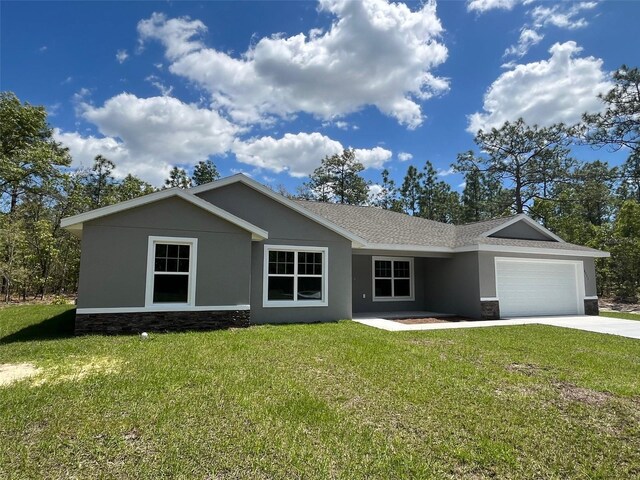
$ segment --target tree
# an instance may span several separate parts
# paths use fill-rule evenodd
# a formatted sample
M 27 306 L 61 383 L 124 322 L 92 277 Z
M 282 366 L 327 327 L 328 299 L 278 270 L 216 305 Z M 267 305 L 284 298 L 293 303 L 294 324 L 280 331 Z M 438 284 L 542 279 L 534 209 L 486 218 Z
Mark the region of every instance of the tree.
M 94 162 L 87 180 L 87 188 L 91 202 L 92 208 L 98 208 L 113 203 L 114 188 L 115 180 L 112 174 L 115 167 L 114 163 L 101 155 L 96 155 Z
M 355 150 L 346 148 L 342 153 L 326 157 L 321 161 L 321 165 L 315 169 L 309 181 L 305 183 L 305 187 L 314 194 L 315 198 L 321 201 L 333 201 L 344 204 L 363 205 L 368 201 L 368 191 L 369 183 L 359 173 L 365 169 L 363 165 L 355 159 Z
M 377 207 L 398 212 L 403 212 L 402 201 L 399 197 L 399 191 L 394 180 L 390 178 L 389 170 L 385 169 L 381 172 L 382 180 L 380 187 L 380 191 L 374 197 L 371 202 L 373 206 L 377 206 Z
M 170 188 L 177 187 L 185 189 L 191 187 L 191 180 L 184 169 L 175 166 L 170 170 L 169 178 L 165 180 L 165 188 Z
M 192 183 L 197 186 L 203 184 L 212 182 L 220 178 L 220 175 L 214 163 L 210 159 L 205 161 L 201 161 L 195 166 L 194 171 L 192 177 Z
M 421 182 L 422 174 L 417 170 L 415 166 L 410 165 L 404 178 L 400 191 L 403 210 L 407 213 L 414 216 L 419 215 L 421 207 L 422 188 L 420 182 Z
M 452 223 L 458 221 L 461 215 L 459 193 L 453 192 L 447 183 L 438 179 L 437 173 L 431 162 L 427 161 L 423 169 L 421 176 L 419 204 L 419 216 L 432 220 L 448 223 Z
M 68 167 L 71 161 L 68 150 L 53 140 L 52 131 L 47 122 L 47 114 L 45 108 L 41 106 L 33 106 L 28 103 L 22 104 L 18 98 L 11 92 L 0 92 L 0 195 L 9 197 L 9 211 L 14 212 L 21 196 L 29 192 L 38 191 L 46 180 L 61 174 L 57 167 Z
M 118 202 L 131 199 L 154 192 L 155 188 L 150 184 L 130 174 L 129 174 L 115 187 L 115 193 Z
M 489 132 L 479 131 L 474 140 L 482 152 L 486 152 L 486 156 L 478 156 L 468 153 L 459 155 L 454 167 L 462 173 L 477 169 L 507 184 L 512 196 L 512 207 L 515 213 L 523 213 L 534 198 L 546 198 L 549 189 L 557 182 L 565 179 L 572 162 L 568 155 L 569 136 L 566 127 L 562 124 L 556 124 L 546 128 L 526 125 L 521 118 L 514 122 L 506 122 L 498 129 L 494 128 Z

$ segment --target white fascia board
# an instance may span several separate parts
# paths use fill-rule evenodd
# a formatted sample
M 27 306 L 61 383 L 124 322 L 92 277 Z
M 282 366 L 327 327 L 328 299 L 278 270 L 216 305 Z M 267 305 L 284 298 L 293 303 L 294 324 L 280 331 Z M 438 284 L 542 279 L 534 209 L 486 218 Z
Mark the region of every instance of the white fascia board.
M 249 187 L 282 204 L 317 223 L 352 241 L 352 247 L 358 248 L 367 244 L 366 240 L 322 217 L 308 210 L 289 199 L 277 193 L 256 181 L 242 174 L 236 174 L 210 183 L 191 188 L 187 191 L 193 195 L 239 182 L 244 184 Z
M 94 308 L 76 308 L 76 314 L 93 314 L 116 313 L 137 313 L 154 312 L 209 311 L 243 311 L 250 310 L 250 305 L 224 305 L 202 306 L 192 306 L 184 304 L 167 304 L 165 305 L 156 305 L 145 307 L 116 307 Z
M 426 246 L 402 244 L 388 244 L 368 243 L 358 248 L 361 250 L 391 251 L 406 252 L 424 252 L 447 253 L 454 253 L 454 249 L 450 247 Z
M 182 199 L 251 233 L 253 240 L 264 240 L 268 238 L 268 232 L 208 202 L 179 188 L 175 187 L 170 189 L 164 190 L 146 195 L 140 197 L 97 209 L 81 214 L 65 218 L 60 221 L 62 227 L 75 233 L 81 231 L 83 222 L 92 220 L 130 209 L 138 207 L 175 196 Z
M 590 251 L 533 247 L 508 246 L 498 245 L 472 245 L 470 246 L 458 247 L 452 250 L 456 253 L 471 252 L 475 251 L 486 252 L 509 253 L 513 253 L 537 255 L 549 255 L 568 256 L 581 257 L 604 258 L 610 257 L 610 252 L 595 250 Z
M 541 233 L 553 239 L 558 242 L 567 243 L 562 238 L 558 236 L 526 215 L 524 214 L 519 214 L 502 224 L 486 232 L 485 232 L 480 236 L 484 237 L 488 237 L 518 222 L 523 221 Z

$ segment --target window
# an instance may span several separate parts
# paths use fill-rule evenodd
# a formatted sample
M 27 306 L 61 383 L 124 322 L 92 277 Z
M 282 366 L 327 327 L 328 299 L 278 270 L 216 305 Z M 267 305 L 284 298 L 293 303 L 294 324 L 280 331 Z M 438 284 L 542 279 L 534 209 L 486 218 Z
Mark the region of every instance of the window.
M 146 306 L 156 305 L 179 304 L 193 306 L 195 297 L 195 271 L 197 248 L 197 239 L 193 238 L 165 237 L 149 237 L 146 300 Z
M 265 245 L 264 273 L 264 285 L 263 306 L 267 307 L 284 306 L 327 306 L 327 261 L 328 249 L 324 247 L 306 247 L 272 246 Z
M 373 301 L 398 301 L 403 300 L 410 301 L 414 301 L 413 276 L 413 258 L 397 257 L 373 257 Z

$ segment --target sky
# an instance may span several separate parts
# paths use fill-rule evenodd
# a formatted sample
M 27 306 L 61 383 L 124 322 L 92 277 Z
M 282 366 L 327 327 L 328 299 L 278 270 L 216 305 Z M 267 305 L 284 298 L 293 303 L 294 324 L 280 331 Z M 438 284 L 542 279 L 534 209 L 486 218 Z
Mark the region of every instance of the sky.
M 159 187 L 174 164 L 190 171 L 197 162 L 211 158 L 223 176 L 242 172 L 269 186 L 283 186 L 294 192 L 325 156 L 353 147 L 368 179 L 377 184 L 385 167 L 399 183 L 411 164 L 421 168 L 428 159 L 455 190 L 461 190 L 463 178 L 450 170 L 458 153 L 475 148 L 474 133 L 522 117 L 530 124 L 575 123 L 583 112 L 598 112 L 603 106 L 597 95 L 611 89 L 611 73 L 623 64 L 640 65 L 640 1 L 555 2 L 534 0 L 481 0 L 395 3 L 382 0 L 344 1 L 170 2 L 36 2 L 0 1 L 0 90 L 14 92 L 23 101 L 47 107 L 55 138 L 70 148 L 74 167 L 90 167 L 96 155 L 102 154 L 116 163 L 116 177 L 132 173 Z M 572 153 L 581 160 L 603 159 L 616 166 L 625 160 L 625 154 L 579 146 Z

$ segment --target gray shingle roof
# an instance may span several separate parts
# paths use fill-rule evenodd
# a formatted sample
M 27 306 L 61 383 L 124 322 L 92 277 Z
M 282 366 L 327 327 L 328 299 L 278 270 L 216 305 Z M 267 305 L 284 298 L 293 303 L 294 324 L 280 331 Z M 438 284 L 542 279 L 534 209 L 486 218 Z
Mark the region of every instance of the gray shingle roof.
M 346 205 L 300 200 L 295 200 L 299 205 L 366 240 L 369 244 L 382 245 L 412 245 L 418 247 L 446 247 L 450 248 L 481 245 L 488 245 L 598 252 L 596 250 L 582 246 L 563 242 L 484 237 L 483 234 L 513 219 L 514 215 L 490 220 L 455 226 L 374 207 Z

